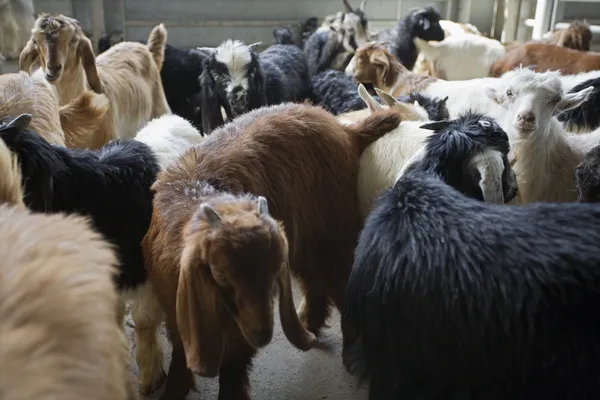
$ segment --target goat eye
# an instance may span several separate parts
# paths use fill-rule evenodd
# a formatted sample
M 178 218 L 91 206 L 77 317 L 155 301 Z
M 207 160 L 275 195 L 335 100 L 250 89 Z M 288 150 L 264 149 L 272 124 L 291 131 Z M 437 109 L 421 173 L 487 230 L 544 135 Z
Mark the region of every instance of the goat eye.
M 506 92 L 507 97 L 509 97 L 509 98 L 513 96 L 513 94 L 512 90 L 508 89 Z

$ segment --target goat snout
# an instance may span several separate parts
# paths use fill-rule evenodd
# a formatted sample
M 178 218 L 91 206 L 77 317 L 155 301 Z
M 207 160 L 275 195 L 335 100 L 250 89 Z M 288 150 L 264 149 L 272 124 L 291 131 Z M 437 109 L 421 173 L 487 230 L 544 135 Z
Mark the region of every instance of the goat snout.
M 229 96 L 229 102 L 231 105 L 232 110 L 236 116 L 245 113 L 247 110 L 247 93 L 243 88 L 239 87 L 240 88 L 235 88 L 230 92 Z
M 46 70 L 46 78 L 49 80 L 53 80 L 57 79 L 60 75 L 62 71 L 63 67 L 61 63 L 57 65 L 47 65 Z
M 517 119 L 520 122 L 531 123 L 529 124 L 535 123 L 535 116 L 533 112 L 529 111 L 525 112 L 522 112 L 518 114 Z

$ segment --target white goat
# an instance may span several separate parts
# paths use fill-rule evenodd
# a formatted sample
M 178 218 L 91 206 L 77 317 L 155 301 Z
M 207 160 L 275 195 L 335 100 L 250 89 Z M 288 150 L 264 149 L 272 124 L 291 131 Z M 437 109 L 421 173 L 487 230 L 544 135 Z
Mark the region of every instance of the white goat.
M 486 86 L 484 90 L 491 99 L 507 110 L 503 123 L 511 141 L 512 150 L 515 154 L 513 168 L 518 178 L 519 192 L 516 202 L 522 204 L 537 202 L 571 202 L 577 200 L 574 170 L 589 150 L 595 146 L 600 138 L 600 129 L 591 133 L 574 135 L 566 133 L 555 116 L 564 111 L 577 107 L 587 100 L 588 95 L 593 91 L 595 87 L 588 87 L 576 93 L 564 93 L 563 85 L 558 72 L 553 71 L 541 73 L 536 73 L 528 69 L 519 69 L 506 74 L 492 85 Z
M 87 86 L 96 93 L 105 93 L 109 100 L 110 108 L 102 126 L 97 132 L 90 147 L 98 148 L 116 137 L 132 138 L 149 120 L 171 112 L 165 96 L 160 75 L 167 36 L 166 28 L 161 24 L 152 29 L 146 45 L 135 42 L 122 42 L 115 45 L 95 59 L 90 40 L 84 34 L 78 21 L 62 15 L 41 14 L 35 22 L 30 39 L 21 53 L 19 64 L 20 70 L 28 72 L 35 61 L 39 59 L 41 67 L 34 73 L 43 76 L 57 88 L 61 105 L 68 102 L 85 91 Z
M 453 81 L 480 78 L 489 76 L 490 67 L 498 60 L 502 58 L 506 52 L 504 47 L 499 41 L 475 34 L 465 33 L 451 36 L 440 42 L 428 42 L 418 37 L 414 37 L 414 42 L 420 52 L 433 66 L 432 76 Z
M 205 138 L 193 126 L 188 120 L 176 115 L 166 115 L 152 120 L 138 132 L 135 139 L 144 143 L 153 149 L 157 156 L 160 165 L 162 169 L 175 160 L 185 151 L 190 147 L 201 142 Z

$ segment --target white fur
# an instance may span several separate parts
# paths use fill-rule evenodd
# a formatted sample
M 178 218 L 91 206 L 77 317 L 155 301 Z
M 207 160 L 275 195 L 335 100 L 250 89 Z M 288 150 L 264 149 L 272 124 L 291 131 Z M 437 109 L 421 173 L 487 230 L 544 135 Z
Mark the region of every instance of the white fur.
M 185 151 L 190 147 L 200 143 L 204 138 L 192 125 L 192 124 L 183 118 L 176 115 L 165 115 L 148 122 L 145 127 L 140 130 L 136 136 L 135 139 L 146 144 L 153 149 L 157 156 L 160 165 L 162 169 L 175 160 Z
M 562 111 L 576 107 L 584 102 L 592 89 L 584 89 L 578 93 L 564 94 L 560 75 L 555 72 L 537 73 L 524 69 L 515 71 L 487 89 L 490 96 L 506 96 L 506 90 L 510 89 L 513 94 L 511 99 L 501 99 L 507 111 L 502 124 L 509 136 L 511 143 L 511 149 L 517 155 L 513 167 L 518 179 L 519 191 L 516 202 L 522 204 L 537 202 L 569 202 L 576 201 L 577 195 L 574 174 L 574 169 L 582 160 L 587 152 L 599 142 L 600 130 L 585 134 L 572 135 L 566 133 L 555 116 Z M 535 115 L 535 130 L 526 134 L 519 130 L 518 114 L 530 111 Z M 557 104 L 551 101 L 556 97 L 562 98 Z
M 428 42 L 419 38 L 414 39 L 415 44 L 427 60 L 433 64 L 434 68 L 434 75 L 447 80 L 463 80 L 486 77 L 489 75 L 490 67 L 505 54 L 505 48 L 499 41 L 475 34 L 465 33 L 463 34 L 453 35 L 440 42 Z
M 500 204 L 504 204 L 503 186 L 502 179 L 504 168 L 502 153 L 496 150 L 487 150 L 482 153 L 475 155 L 471 161 L 471 164 L 476 167 L 480 174 L 480 186 L 483 196 L 485 202 Z
M 249 86 L 246 73 L 246 67 L 251 61 L 251 53 L 250 48 L 240 41 L 228 39 L 216 48 L 215 57 L 217 61 L 227 66 L 230 75 L 230 79 L 226 88 L 227 93 L 231 93 L 236 87 L 242 87 L 244 91 L 248 90 Z

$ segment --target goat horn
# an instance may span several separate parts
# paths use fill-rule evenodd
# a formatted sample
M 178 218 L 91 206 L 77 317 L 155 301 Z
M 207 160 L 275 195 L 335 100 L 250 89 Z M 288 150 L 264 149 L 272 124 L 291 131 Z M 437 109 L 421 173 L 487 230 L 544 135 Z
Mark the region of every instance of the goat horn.
M 200 210 L 204 215 L 208 223 L 212 226 L 214 226 L 222 221 L 221 217 L 211 206 L 206 203 L 202 203 L 200 206 Z
M 360 11 L 364 11 L 364 6 L 365 8 L 366 2 L 368 0 L 362 0 L 360 5 L 359 8 Z
M 266 197 L 260 196 L 258 198 L 258 203 L 257 210 L 259 214 L 263 215 L 267 215 L 268 213 L 268 205 Z
M 6 123 L 5 127 L 10 128 L 18 128 L 22 130 L 27 128 L 32 119 L 32 115 L 27 113 L 23 113 L 25 114 L 21 114 L 15 118 Z
M 249 45 L 248 44 L 248 48 L 253 49 L 255 47 L 262 45 L 263 42 L 261 41 L 253 43 Z
M 343 2 L 347 12 L 351 13 L 355 11 L 353 9 L 350 5 L 347 0 L 343 0 Z

